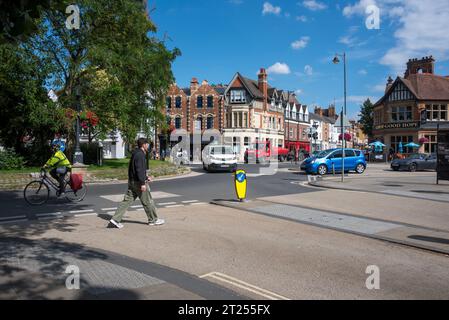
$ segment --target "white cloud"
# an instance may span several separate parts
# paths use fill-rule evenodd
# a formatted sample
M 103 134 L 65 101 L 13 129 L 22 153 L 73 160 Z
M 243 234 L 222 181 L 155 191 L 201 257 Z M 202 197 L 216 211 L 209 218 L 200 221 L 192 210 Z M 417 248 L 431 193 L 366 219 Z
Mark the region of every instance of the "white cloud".
M 302 15 L 301 16 L 297 16 L 296 19 L 297 21 L 304 22 L 304 23 L 308 21 L 308 18 L 306 16 Z
M 302 2 L 303 6 L 310 10 L 314 11 L 323 10 L 327 8 L 327 5 L 323 3 L 319 2 L 315 0 L 306 0 Z
M 306 37 L 301 37 L 301 39 L 293 42 L 292 44 L 291 42 L 291 47 L 296 50 L 302 49 L 306 47 L 307 47 L 308 43 L 309 43 L 310 37 L 308 37 L 304 36 Z
M 284 63 L 276 62 L 278 63 L 276 63 L 268 68 L 267 71 L 268 74 L 279 74 L 284 75 L 289 74 L 291 73 L 290 69 L 288 65 Z
M 303 90 L 301 89 L 297 89 L 296 91 L 295 89 L 295 94 L 299 96 L 299 95 L 303 94 Z
M 354 15 L 358 15 L 365 16 L 365 10 L 368 5 L 376 5 L 380 8 L 382 21 L 389 19 L 395 23 L 396 31 L 393 35 L 396 41 L 395 45 L 384 54 L 380 61 L 381 64 L 388 66 L 397 74 L 401 74 L 404 72 L 408 59 L 413 58 L 419 58 L 423 56 L 433 55 L 438 60 L 445 60 L 449 59 L 449 18 L 449 1 L 445 0 L 421 1 L 423 0 L 359 0 L 353 5 L 346 6 L 343 10 L 343 15 L 350 17 Z
M 304 73 L 309 76 L 313 75 L 313 69 L 310 65 L 306 65 L 304 68 Z
M 385 92 L 386 88 L 386 84 L 379 84 L 374 86 L 370 89 L 374 92 Z
M 265 15 L 270 14 L 279 15 L 281 12 L 281 8 L 278 6 L 274 6 L 270 3 L 269 2 L 265 2 L 263 6 L 263 10 L 262 14 Z
M 358 71 L 358 74 L 361 75 L 366 75 L 369 73 L 364 69 L 362 69 Z

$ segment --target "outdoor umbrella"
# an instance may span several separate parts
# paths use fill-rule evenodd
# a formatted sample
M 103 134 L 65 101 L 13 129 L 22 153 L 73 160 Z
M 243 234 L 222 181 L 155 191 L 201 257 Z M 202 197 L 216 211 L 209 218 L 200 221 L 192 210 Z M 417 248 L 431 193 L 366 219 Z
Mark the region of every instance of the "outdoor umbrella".
M 402 154 L 403 152 L 403 146 L 402 142 L 400 142 L 398 148 L 398 152 Z
M 419 145 L 415 143 L 412 142 L 410 143 L 407 144 L 403 146 L 405 147 L 414 148 L 420 148 L 420 145 Z

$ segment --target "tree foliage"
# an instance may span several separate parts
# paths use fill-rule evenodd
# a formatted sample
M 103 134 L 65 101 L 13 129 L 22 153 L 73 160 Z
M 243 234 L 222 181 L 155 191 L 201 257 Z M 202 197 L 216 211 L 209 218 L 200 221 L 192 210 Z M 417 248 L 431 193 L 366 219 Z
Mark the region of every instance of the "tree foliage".
M 92 134 L 96 136 L 106 135 L 117 128 L 128 141 L 133 141 L 140 130 L 149 133 L 150 125 L 163 123 L 164 117 L 160 111 L 164 104 L 166 91 L 174 80 L 170 65 L 180 53 L 178 49 L 168 50 L 164 42 L 155 37 L 156 28 L 146 15 L 143 2 L 134 0 L 80 0 L 76 2 L 80 9 L 80 29 L 68 29 L 65 24 L 68 17 L 64 9 L 71 1 L 58 0 L 48 9 L 44 10 L 33 21 L 37 28 L 26 40 L 17 44 L 0 44 L 0 53 L 2 60 L 7 62 L 0 67 L 0 96 L 2 121 L 8 121 L 7 126 L 0 127 L 0 139 L 7 145 L 13 146 L 17 150 L 22 136 L 31 135 L 34 139 L 40 130 L 48 135 L 61 130 L 73 137 L 74 123 L 67 118 L 67 110 L 77 111 L 77 102 L 80 102 L 82 110 L 94 112 L 100 121 Z M 58 98 L 56 103 L 48 99 L 47 93 L 50 89 L 54 90 Z M 3 118 L 3 115 L 12 115 L 12 118 Z M 13 136 L 18 139 L 14 142 L 10 141 Z
M 359 115 L 360 119 L 359 121 L 362 125 L 362 129 L 365 134 L 369 137 L 373 137 L 374 119 L 374 106 L 370 100 L 371 99 L 367 99 L 363 104 L 361 107 L 361 110 Z

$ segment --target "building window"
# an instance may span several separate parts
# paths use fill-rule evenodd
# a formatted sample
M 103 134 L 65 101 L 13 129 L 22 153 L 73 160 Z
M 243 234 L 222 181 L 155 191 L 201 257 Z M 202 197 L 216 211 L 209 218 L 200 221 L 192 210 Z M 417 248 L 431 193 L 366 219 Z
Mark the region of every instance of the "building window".
M 410 106 L 406 107 L 403 106 L 399 107 L 392 107 L 391 110 L 391 114 L 392 122 L 410 121 L 413 120 L 412 107 Z
M 447 119 L 448 110 L 447 109 L 447 105 L 426 105 L 426 111 L 427 117 L 426 117 L 428 121 L 446 121 Z
M 181 117 L 176 117 L 175 120 L 175 128 L 177 129 L 181 129 Z
M 198 116 L 196 121 L 195 122 L 195 129 L 197 130 L 201 130 L 203 129 L 202 120 L 203 120 L 201 116 Z
M 208 96 L 207 99 L 207 108 L 213 108 L 214 106 L 214 97 L 212 96 Z
M 429 141 L 425 143 L 424 142 L 424 147 L 425 153 L 436 153 L 437 151 L 437 136 L 435 135 L 425 135 L 425 138 Z
M 244 116 L 243 120 L 245 129 L 246 128 L 248 128 L 248 113 L 244 112 L 246 113 L 243 113 L 243 118 Z
M 232 90 L 231 93 L 231 102 L 234 103 L 245 103 L 246 101 L 246 92 L 243 90 Z
M 242 112 L 239 112 L 238 115 L 238 127 L 241 128 L 243 127 L 243 116 Z
M 289 131 L 289 138 L 292 139 L 293 139 L 293 128 L 290 128 Z
M 413 148 L 403 147 L 407 144 L 413 142 L 413 136 L 392 136 L 391 139 L 391 148 L 397 153 L 401 152 L 400 151 L 400 144 L 402 141 L 402 153 L 407 153 L 405 154 L 413 153 Z
M 244 137 L 244 145 L 245 147 L 249 147 L 249 137 Z
M 207 119 L 207 129 L 212 129 L 213 127 L 213 116 L 208 116 Z
M 167 109 L 171 109 L 171 104 L 172 100 L 171 97 L 167 97 L 166 100 L 166 105 Z
M 203 108 L 203 98 L 202 96 L 198 96 L 197 99 L 197 108 Z
M 181 108 L 182 104 L 182 98 L 180 97 L 176 97 L 175 102 L 176 109 L 177 108 Z

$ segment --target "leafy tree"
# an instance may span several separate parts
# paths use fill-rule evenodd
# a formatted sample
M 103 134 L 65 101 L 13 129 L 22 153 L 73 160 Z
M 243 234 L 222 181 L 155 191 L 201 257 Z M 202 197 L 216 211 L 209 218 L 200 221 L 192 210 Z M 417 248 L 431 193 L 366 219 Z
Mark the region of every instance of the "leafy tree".
M 374 106 L 370 100 L 371 99 L 367 99 L 363 104 L 361 107 L 361 110 L 359 115 L 360 119 L 359 121 L 362 125 L 362 129 L 365 134 L 369 136 L 367 137 L 372 137 L 373 133 L 374 121 L 374 115 L 373 117 L 374 110 Z
M 166 90 L 174 80 L 170 65 L 180 53 L 178 49 L 168 50 L 163 42 L 155 38 L 156 27 L 145 14 L 144 1 L 128 0 L 113 1 L 105 0 L 77 0 L 80 11 L 80 29 L 68 29 L 65 24 L 68 16 L 65 12 L 65 7 L 72 3 L 64 0 L 60 0 L 51 9 L 42 11 L 40 17 L 34 20 L 37 30 L 24 42 L 17 46 L 10 46 L 3 54 L 9 55 L 15 64 L 2 67 L 0 76 L 2 81 L 1 95 L 9 102 L 1 106 L 4 113 L 20 114 L 21 125 L 8 121 L 9 133 L 2 125 L 0 136 L 6 139 L 16 131 L 15 137 L 19 137 L 24 128 L 31 128 L 28 133 L 33 136 L 40 130 L 48 135 L 63 129 L 73 138 L 74 133 L 73 112 L 77 115 L 77 106 L 78 100 L 83 110 L 94 113 L 98 118 L 97 126 L 89 128 L 90 139 L 103 136 L 116 129 L 120 130 L 128 141 L 133 141 L 140 130 L 149 133 L 149 126 L 163 123 L 164 116 L 160 113 L 164 103 Z M 48 89 L 53 89 L 58 98 L 56 104 L 47 98 Z M 18 150 L 21 139 L 13 146 Z M 8 89 L 13 91 L 14 95 L 9 95 Z

